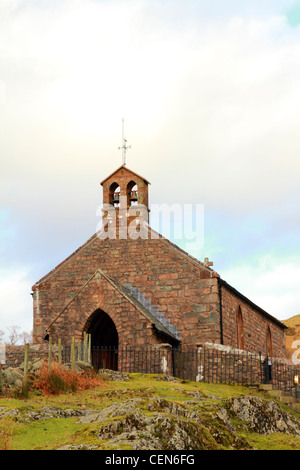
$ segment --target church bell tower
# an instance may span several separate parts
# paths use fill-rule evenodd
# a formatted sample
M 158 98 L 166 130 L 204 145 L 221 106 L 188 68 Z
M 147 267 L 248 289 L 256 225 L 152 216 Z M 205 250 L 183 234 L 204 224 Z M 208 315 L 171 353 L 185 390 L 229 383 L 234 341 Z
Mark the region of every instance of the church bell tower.
M 139 234 L 148 227 L 149 219 L 148 184 L 150 184 L 147 180 L 136 173 L 130 170 L 124 164 L 106 178 L 100 183 L 103 187 L 103 206 L 102 213 L 103 229 L 107 234 L 108 237 L 117 238 L 127 238 L 128 236 L 132 238 L 139 238 Z

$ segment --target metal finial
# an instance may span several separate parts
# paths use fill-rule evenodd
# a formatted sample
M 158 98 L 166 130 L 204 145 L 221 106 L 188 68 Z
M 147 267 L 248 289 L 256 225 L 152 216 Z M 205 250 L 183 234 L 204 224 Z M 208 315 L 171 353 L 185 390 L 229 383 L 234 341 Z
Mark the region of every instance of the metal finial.
M 122 161 L 123 165 L 126 165 L 126 151 L 129 149 L 131 149 L 131 146 L 127 146 L 127 141 L 124 136 L 124 117 L 122 120 L 122 146 L 117 148 L 120 149 L 118 150 L 122 149 Z

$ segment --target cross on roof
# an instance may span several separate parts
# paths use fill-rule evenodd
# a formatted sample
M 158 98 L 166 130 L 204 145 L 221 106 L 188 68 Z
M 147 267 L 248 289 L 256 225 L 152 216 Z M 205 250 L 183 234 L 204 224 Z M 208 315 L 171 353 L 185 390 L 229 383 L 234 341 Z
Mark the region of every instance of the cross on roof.
M 122 120 L 122 146 L 117 148 L 120 149 L 118 150 L 122 149 L 122 164 L 125 165 L 126 165 L 126 151 L 129 149 L 131 149 L 131 145 L 129 146 L 127 146 L 127 141 L 124 136 L 124 117 Z
M 208 260 L 210 259 L 209 258 L 205 258 L 204 261 L 204 265 L 208 267 L 211 266 L 213 266 L 213 262 Z

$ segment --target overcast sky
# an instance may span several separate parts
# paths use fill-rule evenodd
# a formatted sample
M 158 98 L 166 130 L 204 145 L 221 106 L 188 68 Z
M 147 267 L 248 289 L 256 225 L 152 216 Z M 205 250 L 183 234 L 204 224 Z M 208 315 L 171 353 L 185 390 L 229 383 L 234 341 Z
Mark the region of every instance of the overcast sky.
M 271 314 L 282 320 L 300 313 L 299 189 L 300 55 L 300 1 L 276 0 L 92 0 L 0 0 L 0 244 L 0 330 L 15 324 L 28 331 L 32 329 L 32 311 L 31 286 L 95 233 L 99 219 L 96 209 L 102 201 L 100 182 L 121 164 L 121 124 L 124 116 L 126 136 L 132 147 L 127 156 L 128 167 L 150 180 L 150 203 L 204 204 L 204 245 L 193 253 L 201 260 L 209 256 L 222 278 Z M 177 240 L 179 246 L 186 247 L 185 240 Z

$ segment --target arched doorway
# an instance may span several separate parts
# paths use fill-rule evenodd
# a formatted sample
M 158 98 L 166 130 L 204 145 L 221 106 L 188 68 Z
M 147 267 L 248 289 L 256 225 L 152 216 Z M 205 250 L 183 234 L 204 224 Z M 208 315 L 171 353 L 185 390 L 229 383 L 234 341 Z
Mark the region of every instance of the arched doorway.
M 118 333 L 115 325 L 110 316 L 100 309 L 97 309 L 90 317 L 86 326 L 86 330 L 88 334 L 91 334 L 92 358 L 93 366 L 97 369 L 107 369 L 118 370 Z

